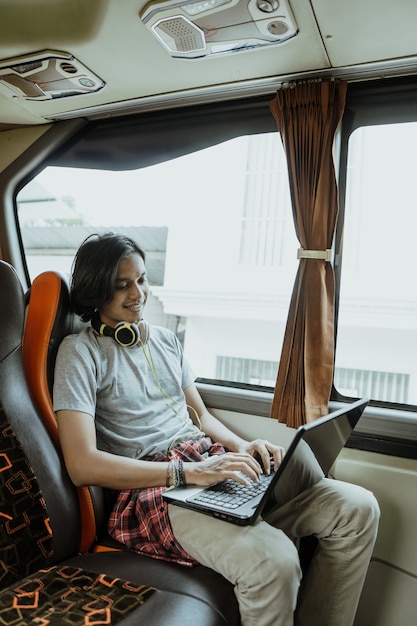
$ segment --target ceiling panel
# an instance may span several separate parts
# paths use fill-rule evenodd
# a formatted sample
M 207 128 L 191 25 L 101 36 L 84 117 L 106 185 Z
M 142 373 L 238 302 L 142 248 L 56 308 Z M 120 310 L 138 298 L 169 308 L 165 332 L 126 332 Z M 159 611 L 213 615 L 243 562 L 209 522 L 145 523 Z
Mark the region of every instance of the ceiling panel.
M 417 0 L 350 0 L 346 1 L 336 0 L 311 0 L 314 9 L 331 63 L 333 67 L 347 66 L 362 63 L 398 59 L 417 56 Z

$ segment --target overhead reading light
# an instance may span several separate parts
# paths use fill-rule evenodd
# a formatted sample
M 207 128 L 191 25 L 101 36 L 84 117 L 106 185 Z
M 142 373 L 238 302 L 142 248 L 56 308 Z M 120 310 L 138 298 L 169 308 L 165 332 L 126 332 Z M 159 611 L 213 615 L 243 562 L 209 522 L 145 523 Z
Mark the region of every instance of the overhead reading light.
M 235 52 L 284 42 L 299 33 L 288 0 L 157 0 L 146 5 L 140 14 L 141 20 L 170 54 L 174 57 L 183 58 L 195 58 L 231 52 Z
M 44 51 L 33 54 L 0 61 L 0 83 L 8 87 L 17 95 L 29 100 L 45 100 L 96 92 L 104 86 L 104 82 L 84 66 L 70 54 L 65 52 Z

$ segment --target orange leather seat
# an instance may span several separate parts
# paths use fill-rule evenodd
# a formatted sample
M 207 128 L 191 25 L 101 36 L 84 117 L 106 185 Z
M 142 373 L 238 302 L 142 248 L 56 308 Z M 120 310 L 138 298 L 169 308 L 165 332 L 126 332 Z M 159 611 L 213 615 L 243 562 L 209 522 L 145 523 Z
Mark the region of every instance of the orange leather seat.
M 25 370 L 28 383 L 33 399 L 38 408 L 46 426 L 57 444 L 59 444 L 57 423 L 52 404 L 52 395 L 53 373 L 58 347 L 64 336 L 80 330 L 81 324 L 70 311 L 68 286 L 65 277 L 56 272 L 46 272 L 35 278 L 31 288 L 27 295 L 28 302 L 24 337 L 23 342 L 23 357 Z M 87 487 L 79 487 L 78 493 L 82 523 L 82 535 L 79 549 L 81 553 L 88 551 L 94 543 L 97 535 L 96 516 L 94 505 L 98 506 L 100 502 L 100 490 L 96 490 L 95 503 L 92 489 Z

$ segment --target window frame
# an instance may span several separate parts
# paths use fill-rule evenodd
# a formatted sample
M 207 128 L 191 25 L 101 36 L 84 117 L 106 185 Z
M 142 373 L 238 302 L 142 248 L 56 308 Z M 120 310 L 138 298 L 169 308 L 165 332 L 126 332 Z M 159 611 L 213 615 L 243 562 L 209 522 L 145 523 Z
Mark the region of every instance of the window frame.
M 339 212 L 335 230 L 335 340 L 337 343 L 337 335 L 343 256 L 343 235 L 345 216 L 347 187 L 349 138 L 355 130 L 362 127 L 409 122 L 417 122 L 417 77 L 412 77 L 388 79 L 358 83 L 350 85 L 347 91 L 346 104 L 339 135 L 338 168 Z M 372 399 L 370 404 L 375 408 L 385 412 L 387 410 L 409 414 L 412 419 L 417 419 L 417 407 L 413 405 L 396 403 Z M 333 383 L 331 398 L 336 401 L 348 401 L 353 399 L 339 392 Z

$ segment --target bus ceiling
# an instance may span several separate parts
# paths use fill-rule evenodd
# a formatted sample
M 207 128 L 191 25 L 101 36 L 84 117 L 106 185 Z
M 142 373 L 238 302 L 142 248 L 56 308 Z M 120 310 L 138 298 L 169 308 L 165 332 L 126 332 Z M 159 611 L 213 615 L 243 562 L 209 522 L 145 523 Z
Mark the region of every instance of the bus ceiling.
M 187 0 L 180 3 L 170 0 L 123 2 L 116 0 L 98 0 L 94 3 L 58 1 L 47 3 L 36 0 L 16 3 L 12 0 L 2 0 L 0 26 L 0 129 L 79 117 L 90 119 L 246 97 L 272 93 L 283 83 L 300 79 L 339 78 L 351 81 L 417 74 L 415 27 L 417 20 L 417 3 L 399 0 L 393 5 L 392 0 L 351 0 L 334 6 L 334 0 L 214 0 L 206 2 Z

